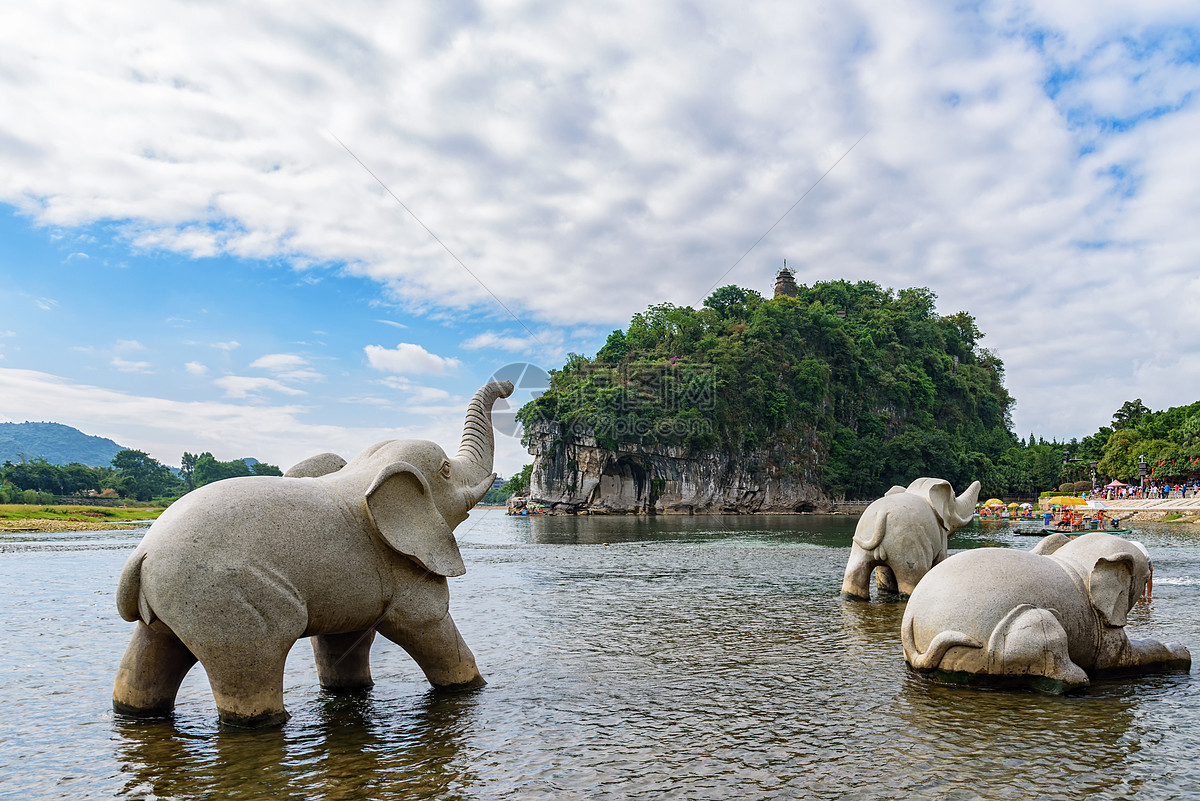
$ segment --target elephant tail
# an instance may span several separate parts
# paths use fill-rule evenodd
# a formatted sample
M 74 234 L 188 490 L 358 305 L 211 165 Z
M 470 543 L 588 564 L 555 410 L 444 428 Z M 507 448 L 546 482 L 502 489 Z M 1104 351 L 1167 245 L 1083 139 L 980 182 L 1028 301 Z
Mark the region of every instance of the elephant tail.
M 879 547 L 883 541 L 887 528 L 887 513 L 879 513 L 872 516 L 873 520 L 868 522 L 866 530 L 856 529 L 853 539 L 860 547 L 869 552 Z
M 155 615 L 143 596 L 141 590 L 141 571 L 146 552 L 139 547 L 128 559 L 121 573 L 116 593 L 116 603 L 118 612 L 123 619 L 130 622 L 141 620 L 148 625 L 154 621 Z
M 984 644 L 967 634 L 952 630 L 943 631 L 937 634 L 923 653 L 917 651 L 913 631 L 913 618 L 905 618 L 902 628 L 902 641 L 906 659 L 912 667 L 921 670 L 931 670 L 938 666 L 946 652 L 952 647 L 961 646 L 981 648 Z

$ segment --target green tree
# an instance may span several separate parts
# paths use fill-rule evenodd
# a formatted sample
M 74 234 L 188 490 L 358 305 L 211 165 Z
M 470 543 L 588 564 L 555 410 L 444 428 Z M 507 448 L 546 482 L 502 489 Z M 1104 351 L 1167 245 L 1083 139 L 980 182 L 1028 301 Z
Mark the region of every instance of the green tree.
M 229 478 L 251 475 L 250 468 L 242 461 L 225 462 L 217 460 L 211 453 L 206 451 L 198 456 L 193 471 L 193 480 L 197 487 L 204 486 L 213 482 Z
M 112 458 L 112 465 L 116 474 L 112 485 L 127 496 L 131 496 L 142 501 L 147 501 L 164 494 L 170 489 L 182 486 L 168 468 L 141 450 L 126 449 L 121 451 Z
M 1133 401 L 1127 401 L 1122 406 L 1113 416 L 1113 428 L 1117 430 L 1136 428 L 1140 420 L 1150 412 L 1139 397 Z
M 503 488 L 504 492 L 508 493 L 508 496 L 515 495 L 522 495 L 528 493 L 532 467 L 532 463 L 522 467 L 520 471 L 507 481 Z
M 199 456 L 185 451 L 182 456 L 180 473 L 180 477 L 184 482 L 188 492 L 196 488 L 195 479 L 195 466 Z
M 229 478 L 249 476 L 282 476 L 283 472 L 278 466 L 260 462 L 249 464 L 247 459 L 236 459 L 228 462 L 218 460 L 209 452 L 204 452 L 195 458 L 192 470 L 192 478 L 196 488 L 201 486 Z
M 1008 450 L 1021 444 L 1010 431 L 1012 399 L 1003 386 L 1004 365 L 995 354 L 976 346 L 982 335 L 970 314 L 936 315 L 934 294 L 926 288 L 888 291 L 870 282 L 831 281 L 800 287 L 796 298 L 767 299 L 737 287 L 721 287 L 698 310 L 661 303 L 633 316 L 626 332 L 615 331 L 594 361 L 573 354 L 561 370 L 551 372 L 551 389 L 518 412 L 528 433 L 533 425 L 556 425 L 563 436 L 589 431 L 602 447 L 614 450 L 624 443 L 720 448 L 734 454 L 771 447 L 768 468 L 817 477 L 830 493 L 867 497 L 890 486 L 889 480 L 906 474 L 902 484 L 921 474 L 950 478 L 1032 482 L 1032 465 L 1013 457 L 1004 471 L 998 467 Z

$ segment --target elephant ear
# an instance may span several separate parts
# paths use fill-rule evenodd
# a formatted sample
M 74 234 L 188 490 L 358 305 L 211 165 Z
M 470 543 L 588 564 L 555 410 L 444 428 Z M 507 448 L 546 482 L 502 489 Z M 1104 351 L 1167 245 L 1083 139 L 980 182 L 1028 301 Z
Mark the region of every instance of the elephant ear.
M 948 530 L 952 527 L 950 523 L 953 519 L 955 497 L 950 483 L 944 479 L 928 478 L 918 478 L 910 484 L 907 491 L 925 498 L 933 511 L 939 525 L 944 530 Z
M 467 572 L 451 528 L 437 509 L 428 482 L 414 466 L 405 462 L 397 462 L 388 466 L 377 475 L 366 494 L 366 503 L 371 516 L 383 539 L 393 550 L 412 559 L 431 572 L 443 576 L 458 576 Z
M 1134 557 L 1128 553 L 1099 557 L 1087 578 L 1087 590 L 1090 602 L 1107 626 L 1120 627 L 1126 625 L 1128 612 L 1136 598 L 1131 598 L 1134 566 Z

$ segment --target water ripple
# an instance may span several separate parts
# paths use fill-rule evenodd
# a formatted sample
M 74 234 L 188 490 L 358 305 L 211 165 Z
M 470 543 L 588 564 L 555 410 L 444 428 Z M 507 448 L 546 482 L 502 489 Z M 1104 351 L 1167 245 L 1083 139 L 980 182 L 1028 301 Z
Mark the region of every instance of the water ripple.
M 1188 673 L 1101 680 L 1081 694 L 1064 697 L 946 688 L 906 669 L 898 635 L 902 603 L 844 603 L 837 597 L 853 521 L 802 517 L 721 519 L 708 531 L 696 519 L 517 519 L 496 515 L 479 521 L 463 548 L 470 572 L 452 583 L 452 611 L 490 683 L 481 690 L 459 694 L 433 693 L 404 651 L 382 640 L 373 649 L 374 690 L 346 697 L 319 690 L 308 644 L 299 643 L 289 658 L 284 697 L 294 718 L 279 732 L 220 731 L 202 669 L 185 679 L 174 720 L 145 723 L 118 719 L 108 712 L 112 675 L 130 632 L 112 604 L 117 574 L 132 543 L 41 542 L 19 550 L 0 550 L 7 628 L 1 692 L 8 711 L 0 740 L 1 794 L 28 798 L 583 799 L 1108 799 L 1185 797 L 1200 784 L 1200 692 Z M 1174 529 L 1141 533 L 1155 556 L 1155 598 L 1139 602 L 1130 617 L 1131 634 L 1200 644 L 1200 533 Z

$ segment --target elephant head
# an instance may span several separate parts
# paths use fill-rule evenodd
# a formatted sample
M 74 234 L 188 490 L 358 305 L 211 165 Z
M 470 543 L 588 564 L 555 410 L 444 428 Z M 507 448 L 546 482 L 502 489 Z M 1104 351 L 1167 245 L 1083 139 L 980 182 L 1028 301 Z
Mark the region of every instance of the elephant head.
M 437 575 L 460 576 L 466 571 L 452 530 L 467 517 L 471 508 L 482 499 L 494 481 L 493 465 L 494 439 L 490 412 L 496 399 L 509 396 L 513 390 L 511 382 L 491 382 L 480 389 L 469 404 L 458 454 L 451 458 L 433 442 L 414 440 L 393 440 L 372 445 L 340 469 L 325 476 L 346 497 L 361 496 L 364 517 L 371 521 L 386 545 L 409 558 Z M 322 454 L 322 464 L 330 468 L 337 462 Z
M 949 533 L 965 525 L 972 520 L 981 485 L 979 481 L 975 481 L 960 495 L 956 498 L 949 482 L 943 479 L 922 477 L 914 480 L 905 491 L 924 497 L 932 509 L 942 529 Z
M 1150 573 L 1150 560 L 1143 545 L 1101 532 L 1093 532 L 1075 538 L 1053 551 L 1052 557 L 1065 564 L 1082 579 L 1090 604 L 1104 625 L 1111 627 L 1126 626 L 1128 613 L 1142 594 Z

